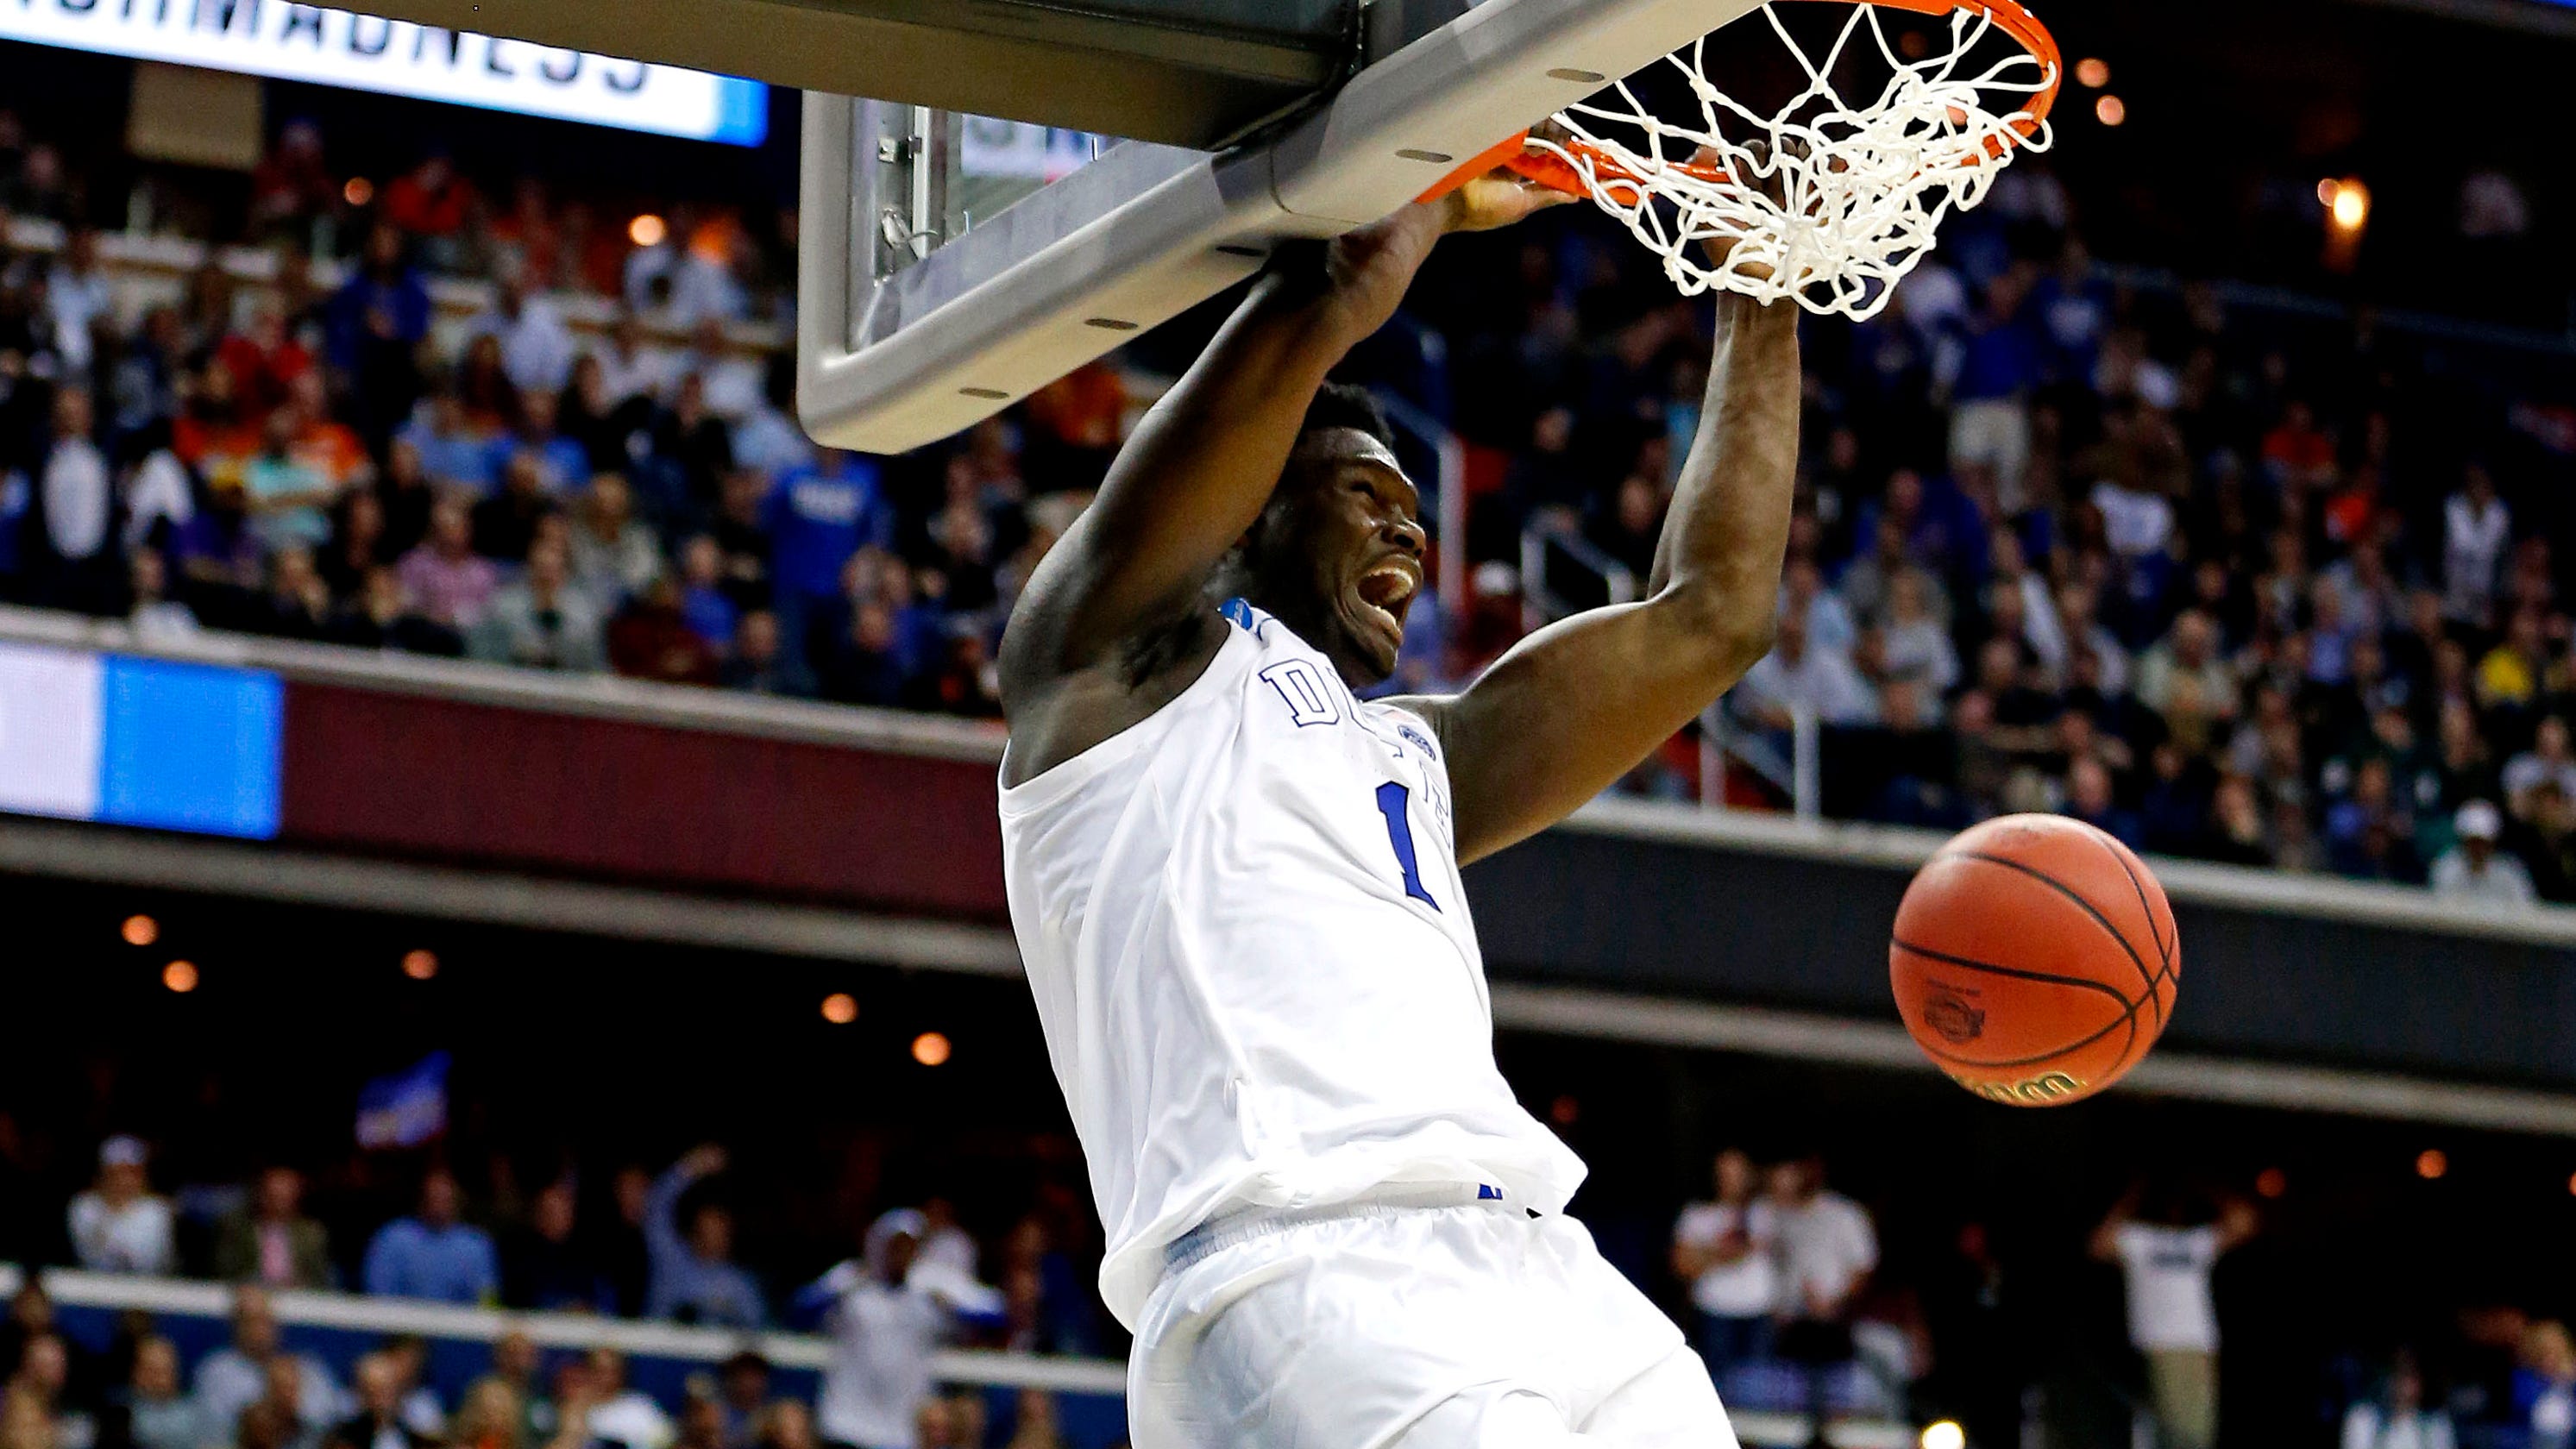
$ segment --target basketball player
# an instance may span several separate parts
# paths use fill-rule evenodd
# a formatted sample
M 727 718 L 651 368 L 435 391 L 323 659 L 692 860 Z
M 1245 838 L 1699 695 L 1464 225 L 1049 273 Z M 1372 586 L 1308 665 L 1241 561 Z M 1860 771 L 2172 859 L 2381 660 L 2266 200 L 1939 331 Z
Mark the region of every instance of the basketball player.
M 1706 1372 L 1667 1318 L 1605 1262 L 1563 1209 L 1585 1168 L 1515 1097 L 1495 1066 L 1489 998 L 1458 867 L 1544 829 L 1614 782 L 1717 698 L 1767 648 L 1790 514 L 1800 377 L 1793 309 L 1721 297 L 1703 428 L 1683 468 L 1644 602 L 1590 611 L 1526 638 L 1459 696 L 1361 702 L 1353 692 L 1389 677 L 1425 566 L 1418 498 L 1366 393 L 1325 385 L 1328 370 L 1387 320 L 1442 233 L 1508 224 L 1556 198 L 1498 174 L 1323 245 L 1283 252 L 1180 383 L 1157 404 L 1016 605 L 1000 654 L 1010 731 L 1000 803 L 1012 919 L 1109 1239 L 1101 1290 L 1136 1337 L 1129 1406 L 1136 1449 L 1732 1449 L 1734 1440 Z

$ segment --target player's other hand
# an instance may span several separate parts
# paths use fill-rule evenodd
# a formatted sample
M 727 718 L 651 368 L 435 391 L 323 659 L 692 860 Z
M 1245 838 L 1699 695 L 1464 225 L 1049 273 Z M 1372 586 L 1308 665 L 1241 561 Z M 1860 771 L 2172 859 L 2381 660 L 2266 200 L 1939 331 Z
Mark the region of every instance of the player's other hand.
M 1498 167 L 1457 187 L 1437 202 L 1444 209 L 1443 232 L 1485 231 L 1513 224 L 1538 211 L 1578 199 L 1528 179 L 1506 167 Z

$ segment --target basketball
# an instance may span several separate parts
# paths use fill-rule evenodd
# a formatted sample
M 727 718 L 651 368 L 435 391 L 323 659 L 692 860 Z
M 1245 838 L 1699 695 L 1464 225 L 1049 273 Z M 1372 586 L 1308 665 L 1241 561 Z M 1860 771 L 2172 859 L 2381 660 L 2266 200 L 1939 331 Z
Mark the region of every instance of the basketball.
M 1914 1041 L 1942 1071 L 1971 1092 L 2003 1104 L 2041 1106 L 2077 1101 L 2115 1083 L 2151 1049 L 2174 1008 L 2179 976 L 2178 934 L 2166 895 L 2148 868 L 2113 836 L 2077 820 L 2025 813 L 1993 819 L 1959 834 L 1921 868 L 1902 897 L 1890 946 L 1890 977 L 1899 1012 Z

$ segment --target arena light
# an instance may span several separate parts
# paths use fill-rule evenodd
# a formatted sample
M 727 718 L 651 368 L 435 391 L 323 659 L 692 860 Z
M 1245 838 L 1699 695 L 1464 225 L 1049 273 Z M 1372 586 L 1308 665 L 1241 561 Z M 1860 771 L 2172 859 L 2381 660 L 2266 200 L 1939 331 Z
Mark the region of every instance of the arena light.
M 121 937 L 127 944 L 138 947 L 148 947 L 159 939 L 160 929 L 156 920 L 149 915 L 137 914 L 127 918 L 122 924 L 120 930 Z
M 937 1032 L 925 1032 L 915 1038 L 911 1047 L 911 1055 L 916 1062 L 924 1066 L 937 1067 L 947 1062 L 951 1055 L 951 1043 L 944 1034 Z
M 667 224 L 661 216 L 651 213 L 643 213 L 633 218 L 628 229 L 629 240 L 639 248 L 650 248 L 660 245 L 668 235 Z
M 855 1021 L 858 1015 L 858 1004 L 852 995 L 846 992 L 829 994 L 821 1004 L 821 1014 L 826 1021 L 834 1025 L 845 1025 Z
M 401 969 L 405 976 L 416 981 L 427 981 L 436 977 L 440 965 L 438 957 L 432 952 L 425 949 L 416 949 L 409 952 L 402 958 Z
M 2098 121 L 2106 127 L 2119 127 L 2128 118 L 2125 103 L 2118 95 L 2104 94 L 2095 103 L 2095 114 Z
M 195 990 L 200 982 L 199 970 L 194 964 L 186 960 L 175 960 L 166 965 L 161 976 L 163 985 L 173 993 L 186 994 Z
M 1964 1449 L 1966 1440 L 1963 1427 L 1955 1421 L 1945 1419 L 1934 1422 L 1924 1427 L 1919 1437 L 1920 1449 Z
M 2097 57 L 2089 57 L 2078 61 L 2074 69 L 2075 78 L 2082 86 L 2092 89 L 2099 89 L 2106 85 L 2110 78 L 2110 69 L 2107 62 Z
M 2418 1176 L 2426 1180 L 2438 1180 L 2446 1174 L 2448 1167 L 2447 1155 L 2439 1149 L 2425 1149 L 2416 1159 L 2415 1168 Z

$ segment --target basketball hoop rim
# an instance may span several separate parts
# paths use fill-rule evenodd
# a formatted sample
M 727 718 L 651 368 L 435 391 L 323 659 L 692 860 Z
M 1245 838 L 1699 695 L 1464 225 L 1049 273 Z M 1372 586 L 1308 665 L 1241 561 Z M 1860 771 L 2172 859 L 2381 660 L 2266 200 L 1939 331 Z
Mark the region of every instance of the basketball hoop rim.
M 1982 14 L 2024 48 L 2043 68 L 2048 80 L 2023 113 L 2008 123 L 2014 134 L 2027 141 L 2044 126 L 2060 94 L 2066 73 L 2059 44 L 2044 24 L 2018 0 L 1798 0 L 1802 3 L 1870 4 L 1939 18 L 1961 11 Z M 1422 202 L 1436 201 L 1469 181 L 1505 165 L 1532 181 L 1576 197 L 1590 194 L 1586 178 L 1560 154 L 1529 148 L 1530 129 L 1523 129 L 1469 160 L 1417 199 Z M 1637 181 L 1642 179 L 1604 150 L 1578 138 L 1553 143 L 1563 150 L 1586 160 L 1598 179 Z M 1666 168 L 1713 184 L 1736 179 L 1725 167 L 1677 161 Z M 2003 160 L 2004 143 L 1998 137 L 1988 141 L 1989 154 Z

